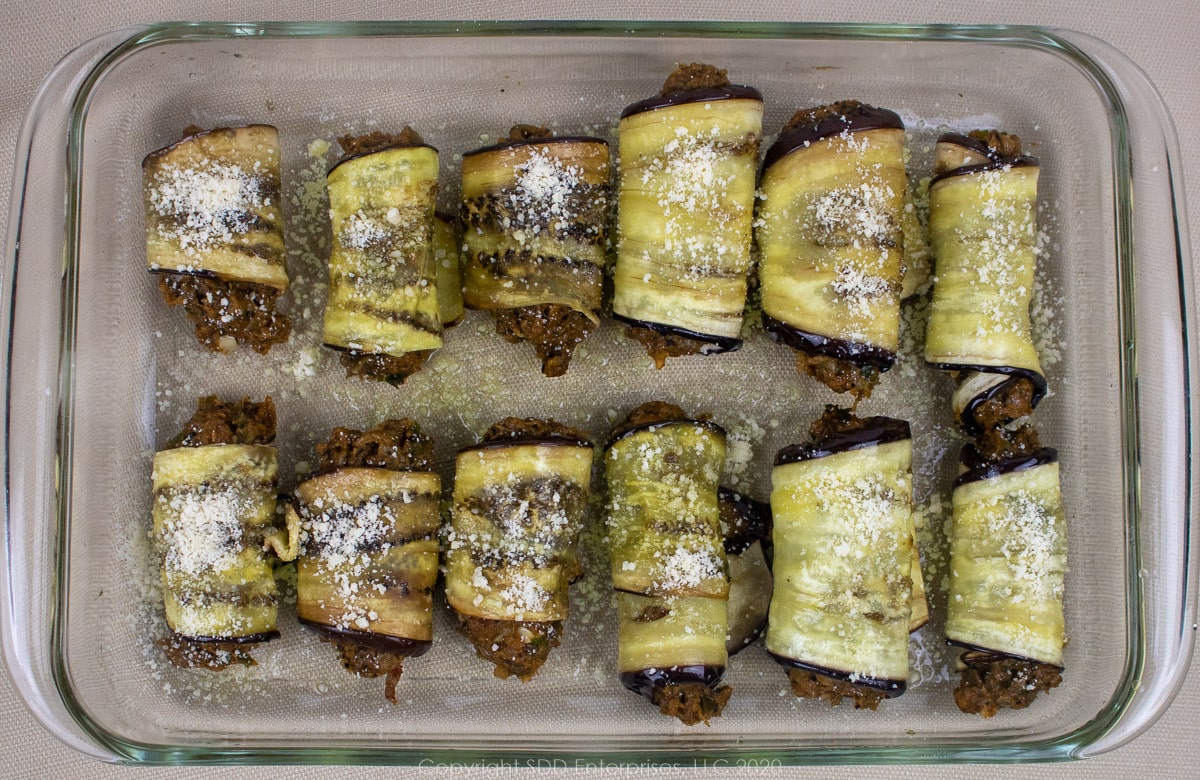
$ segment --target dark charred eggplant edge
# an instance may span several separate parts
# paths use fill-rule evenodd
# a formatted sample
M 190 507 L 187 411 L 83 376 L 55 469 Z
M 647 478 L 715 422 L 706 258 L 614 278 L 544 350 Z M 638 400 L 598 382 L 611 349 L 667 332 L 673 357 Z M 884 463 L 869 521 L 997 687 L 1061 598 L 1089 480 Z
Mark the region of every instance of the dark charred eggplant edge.
M 777 466 L 825 457 L 838 453 L 866 447 L 911 439 L 911 428 L 907 421 L 886 417 L 878 416 L 865 419 L 861 428 L 834 433 L 815 441 L 787 446 L 777 453 L 774 463 Z
M 938 143 L 951 143 L 984 155 L 989 158 L 988 162 L 951 168 L 933 176 L 930 182 L 931 187 L 941 181 L 950 177 L 1011 168 L 1039 166 L 1039 160 L 1035 157 L 1023 154 L 1004 156 L 980 140 L 956 133 L 950 133 L 939 136 Z
M 834 112 L 800 125 L 784 129 L 764 155 L 763 171 L 794 151 L 808 147 L 814 142 L 840 134 L 879 129 L 904 129 L 903 121 L 896 112 L 860 103 L 851 104 L 848 100 L 844 112 Z
M 583 135 L 566 135 L 558 136 L 551 136 L 533 137 L 518 139 L 512 139 L 481 147 L 463 153 L 461 157 L 465 158 L 481 154 L 507 150 L 528 146 L 543 146 L 562 143 L 594 143 L 609 146 L 608 140 L 596 137 Z
M 881 373 L 890 370 L 896 361 L 896 353 L 875 346 L 817 334 L 801 330 L 765 314 L 762 315 L 764 331 L 774 341 L 814 356 L 824 356 L 852 363 L 859 367 L 870 367 Z
M 959 474 L 953 482 L 955 488 L 968 483 L 990 479 L 1006 474 L 1022 471 L 1039 466 L 1052 464 L 1058 462 L 1057 450 L 1049 447 L 1041 447 L 1031 453 L 995 461 L 984 461 L 976 455 L 973 447 L 969 445 L 963 449 L 962 460 L 966 470 Z
M 626 107 L 619 118 L 624 119 L 644 112 L 686 104 L 711 102 L 729 99 L 746 99 L 762 101 L 763 97 L 759 90 L 751 86 L 731 84 L 723 87 L 704 87 L 696 89 L 676 90 L 664 95 L 656 95 L 634 103 Z

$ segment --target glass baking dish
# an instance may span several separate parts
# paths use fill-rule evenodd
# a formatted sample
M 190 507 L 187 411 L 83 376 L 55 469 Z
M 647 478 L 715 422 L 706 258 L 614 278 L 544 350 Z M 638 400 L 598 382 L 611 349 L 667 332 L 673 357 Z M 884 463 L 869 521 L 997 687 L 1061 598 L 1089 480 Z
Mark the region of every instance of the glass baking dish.
M 21 134 L 3 277 L 2 324 L 8 339 L 3 637 L 10 674 L 35 717 L 67 744 L 93 757 L 129 763 L 446 763 L 508 766 L 709 765 L 1050 760 L 1094 756 L 1136 737 L 1171 703 L 1191 658 L 1196 598 L 1196 390 L 1190 260 L 1175 132 L 1154 87 L 1128 59 L 1101 41 L 1070 31 L 1033 28 L 807 24 L 439 22 L 347 24 L 165 24 L 111 33 L 72 52 L 46 77 Z M 470 315 L 421 375 L 399 390 L 352 382 L 317 348 L 323 278 L 321 185 L 336 135 L 411 124 L 442 150 L 443 206 L 453 204 L 458 154 L 493 139 L 518 120 L 545 123 L 563 132 L 611 133 L 622 106 L 653 92 L 675 61 L 716 62 L 765 93 L 767 133 L 776 131 L 795 108 L 850 97 L 893 108 L 909 119 L 915 168 L 920 168 L 939 127 L 999 126 L 1018 133 L 1042 160 L 1044 248 L 1039 326 L 1053 393 L 1035 415 L 1044 440 L 1061 450 L 1070 535 L 1065 682 L 1031 707 L 986 720 L 958 713 L 950 698 L 955 676 L 937 631 L 945 563 L 936 553 L 957 443 L 948 415 L 949 379 L 918 365 L 920 306 L 906 314 L 906 351 L 864 411 L 910 417 L 918 428 L 916 490 L 931 547 L 926 552 L 936 619 L 914 638 L 910 691 L 874 713 L 795 700 L 760 645 L 731 658 L 732 703 L 712 727 L 683 728 L 619 687 L 602 545 L 595 544 L 566 639 L 534 682 L 497 681 L 440 613 L 432 652 L 407 664 L 396 706 L 384 703 L 379 680 L 356 680 L 283 609 L 280 639 L 258 649 L 259 667 L 220 676 L 166 667 L 151 643 L 162 627 L 147 542 L 150 456 L 186 418 L 197 395 L 277 397 L 284 482 L 334 424 L 368 426 L 388 415 L 411 415 L 434 433 L 446 485 L 454 450 L 505 414 L 552 415 L 601 435 L 634 404 L 658 397 L 711 413 L 751 450 L 730 478 L 763 496 L 774 450 L 798 438 L 829 397 L 796 377 L 787 351 L 756 334 L 739 354 L 673 361 L 660 373 L 610 324 L 594 335 L 563 380 L 542 380 L 530 353 L 501 343 L 481 314 Z M 271 356 L 202 354 L 179 312 L 164 307 L 144 267 L 140 159 L 193 124 L 208 127 L 268 122 L 281 129 L 295 335 Z

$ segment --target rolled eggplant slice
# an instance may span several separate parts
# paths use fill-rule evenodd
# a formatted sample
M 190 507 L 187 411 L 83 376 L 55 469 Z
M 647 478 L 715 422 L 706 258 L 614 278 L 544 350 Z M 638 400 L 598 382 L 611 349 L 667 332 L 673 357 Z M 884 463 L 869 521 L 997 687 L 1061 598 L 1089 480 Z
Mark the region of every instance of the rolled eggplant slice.
M 460 451 L 457 458 L 451 525 L 447 533 L 445 573 L 447 601 L 459 616 L 461 627 L 475 647 L 480 658 L 495 664 L 495 677 L 531 680 L 561 640 L 562 625 L 569 615 L 569 586 L 581 573 L 577 544 L 587 512 L 593 454 L 592 444 L 584 433 L 550 420 L 508 418 L 491 427 L 480 444 Z
M 432 352 L 443 344 L 433 240 L 438 170 L 438 150 L 423 143 L 419 135 L 407 127 L 397 136 L 381 134 L 339 140 L 348 155 L 331 169 L 327 177 L 333 238 L 329 267 L 329 296 L 324 319 L 324 345 L 340 352 L 348 375 L 399 383 L 420 369 Z
M 908 638 L 912 609 L 911 437 L 908 422 L 882 417 L 860 419 L 831 407 L 815 426 L 811 443 L 789 446 L 778 453 L 772 475 L 771 503 L 774 525 L 774 583 L 766 641 L 768 652 L 787 670 L 793 692 L 799 697 L 824 699 L 835 705 L 847 696 L 857 708 L 875 709 L 880 701 L 905 692 L 908 667 Z
M 256 644 L 277 637 L 277 588 L 272 574 L 274 561 L 295 558 L 295 531 L 279 527 L 276 520 L 277 454 L 272 445 L 275 423 L 274 406 L 269 397 L 262 403 L 225 403 L 214 397 L 200 399 L 197 412 L 179 437 L 187 443 L 157 452 L 153 460 L 153 541 L 159 557 L 165 616 L 171 635 L 159 642 L 173 664 L 219 670 L 231 664 L 254 664 L 250 652 Z
M 636 409 L 614 432 L 604 458 L 609 492 L 607 508 L 612 577 L 620 616 L 618 667 L 623 684 L 689 726 L 719 716 L 732 691 L 721 682 L 727 660 L 729 578 L 718 501 L 718 483 L 725 459 L 725 433 L 718 425 L 688 418 L 681 408 L 656 402 Z
M 804 354 L 797 367 L 837 391 L 868 396 L 882 373 L 893 365 L 899 341 L 900 298 L 904 269 L 904 216 L 908 185 L 904 162 L 904 125 L 896 113 L 849 100 L 797 112 L 765 155 L 756 235 L 760 252 L 759 272 L 765 329 L 772 338 Z
M 433 236 L 434 257 L 439 314 L 444 329 L 458 325 L 464 314 L 461 250 L 461 242 L 456 217 L 438 213 L 435 217 Z
M 765 628 L 773 587 L 770 559 L 771 543 L 771 514 L 769 505 L 740 494 L 722 486 L 719 490 L 720 513 L 729 573 L 728 628 L 726 647 L 729 655 L 733 655 L 757 640 Z
M 1041 692 L 1061 683 L 1065 631 L 1062 599 L 1067 551 L 1067 536 L 1061 498 L 1057 452 L 1045 447 L 1013 457 L 970 464 L 956 480 L 952 499 L 951 572 L 946 629 L 948 642 L 966 648 L 961 659 L 966 667 L 954 697 L 961 710 L 990 717 L 1002 707 L 1024 708 Z M 969 451 L 963 461 L 973 461 Z
M 183 305 L 201 343 L 213 351 L 230 352 L 239 344 L 248 344 L 261 354 L 289 338 L 289 319 L 275 310 L 278 297 L 288 289 L 280 201 L 280 155 L 277 129 L 263 124 L 203 131 L 191 127 L 182 140 L 148 155 L 142 162 L 146 221 L 146 248 L 148 268 L 158 275 L 160 291 L 169 305 Z
M 555 136 L 545 128 L 520 125 L 513 127 L 507 141 L 463 154 L 462 180 L 464 242 L 467 257 L 464 298 L 468 307 L 492 311 L 500 334 L 513 343 L 528 341 L 533 345 L 547 377 L 565 374 L 574 349 L 599 322 L 607 247 L 607 215 L 610 197 L 609 146 L 603 139 L 579 136 Z
M 1036 215 L 1039 165 L 1036 159 L 1021 155 L 1019 142 L 1013 135 L 980 133 L 973 136 L 945 135 L 936 146 L 936 174 L 930 186 L 930 240 L 936 267 L 924 359 L 933 366 L 954 371 L 959 384 L 953 399 L 954 413 L 970 434 L 1028 415 L 1045 394 L 1046 384 L 1032 336 L 1029 308 L 1034 286 L 1037 232 Z
M 293 504 L 287 508 L 289 523 L 299 526 L 301 549 L 297 562 L 297 612 L 300 622 L 334 645 L 346 669 L 363 677 L 386 676 L 385 696 L 394 704 L 404 659 L 425 654 L 432 640 L 432 593 L 438 574 L 438 549 L 440 477 L 429 471 L 432 443 L 411 420 L 389 420 L 367 432 L 336 428 L 330 440 L 319 448 L 323 472 L 295 487 Z
M 723 70 L 701 65 L 682 65 L 668 78 L 661 95 L 627 106 L 620 121 L 620 174 L 618 204 L 619 241 L 614 277 L 614 315 L 629 326 L 627 334 L 641 342 L 661 369 L 667 357 L 728 351 L 739 348 L 749 269 L 754 205 L 755 178 L 763 108 L 761 94 L 754 88 L 730 84 Z

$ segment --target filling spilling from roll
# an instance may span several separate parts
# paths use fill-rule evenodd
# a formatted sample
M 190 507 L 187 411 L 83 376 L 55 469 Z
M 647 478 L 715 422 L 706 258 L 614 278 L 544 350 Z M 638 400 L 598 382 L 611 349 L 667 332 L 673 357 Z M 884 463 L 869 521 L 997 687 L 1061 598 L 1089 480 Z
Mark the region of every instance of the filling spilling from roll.
M 442 328 L 434 253 L 434 212 L 437 194 L 438 152 L 407 126 L 397 135 L 379 133 L 338 139 L 346 156 L 329 171 L 327 180 L 332 228 L 332 248 L 329 263 L 329 295 L 324 318 L 324 344 L 340 353 L 347 374 L 399 384 L 422 367 L 432 352 L 442 345 Z
M 930 239 L 936 270 L 924 356 L 930 365 L 954 372 L 958 384 L 953 399 L 954 415 L 970 434 L 1029 415 L 1046 392 L 1046 383 L 1033 340 L 1029 309 L 1033 292 L 1037 251 L 1037 194 L 1039 167 L 1037 159 L 1022 155 L 1019 138 L 1004 133 L 979 131 L 968 136 L 946 134 L 936 143 L 935 176 L 930 186 Z
M 962 471 L 955 482 L 952 499 L 951 572 L 946 629 L 947 641 L 964 649 L 960 658 L 962 677 L 953 695 L 960 710 L 990 718 L 1002 708 L 1024 709 L 1041 693 L 1061 684 L 1065 638 L 1063 592 L 1067 550 L 1067 531 L 1062 507 L 1057 452 L 1042 446 L 1030 425 L 1013 432 L 994 430 L 962 450 Z
M 654 402 L 639 407 L 614 431 L 604 457 L 609 494 L 607 508 L 612 578 L 618 605 L 618 670 L 625 687 L 646 697 L 663 712 L 690 726 L 720 715 L 733 690 L 722 683 L 727 657 L 729 577 L 718 492 L 726 452 L 725 431 L 711 422 L 691 419 L 677 406 Z
M 512 343 L 532 343 L 546 376 L 560 376 L 567 371 L 574 349 L 599 323 L 607 248 L 607 217 L 610 195 L 609 146 L 603 139 L 580 136 L 556 136 L 545 127 L 514 125 L 506 142 L 464 153 L 462 165 L 462 212 L 466 253 L 465 300 L 467 307 L 492 311 L 499 334 Z
M 296 554 L 296 528 L 281 528 L 276 516 L 277 452 L 272 445 L 275 435 L 275 409 L 270 396 L 262 402 L 224 402 L 215 396 L 198 399 L 197 411 L 166 449 L 156 453 L 153 460 L 153 543 L 158 554 L 166 620 L 172 635 L 158 642 L 172 662 L 179 666 L 221 670 L 232 664 L 255 664 L 250 652 L 255 645 L 277 636 L 277 590 L 272 568 L 277 560 L 291 560 Z
M 316 475 L 296 486 L 293 503 L 287 509 L 289 524 L 299 526 L 301 551 L 297 561 L 297 612 L 299 621 L 335 647 L 346 670 L 363 677 L 386 676 L 385 695 L 394 704 L 404 659 L 425 654 L 432 640 L 432 593 L 438 574 L 438 548 L 440 477 L 430 471 L 433 444 L 410 419 L 388 420 L 366 432 L 336 427 L 329 440 L 318 445 L 319 466 Z
M 778 452 L 772 474 L 771 506 L 774 526 L 774 584 L 766 641 L 768 651 L 786 670 L 795 696 L 824 700 L 835 706 L 848 697 L 856 708 L 875 709 L 880 701 L 905 692 L 908 667 L 908 635 L 913 622 L 911 473 L 912 443 L 908 422 L 884 417 L 861 418 L 831 406 L 812 427 L 810 442 L 787 447 Z
M 274 344 L 286 342 L 290 333 L 290 320 L 275 310 L 278 297 L 288 289 L 280 200 L 280 154 L 277 129 L 263 124 L 203 131 L 191 126 L 182 140 L 148 155 L 142 162 L 146 221 L 146 250 L 149 269 L 157 275 L 160 291 L 168 305 L 183 305 L 199 341 L 210 350 L 228 352 L 245 343 L 264 355 Z
M 559 645 L 569 612 L 568 586 L 582 574 L 576 545 L 587 513 L 594 448 L 586 434 L 552 420 L 507 418 L 489 428 L 480 444 L 460 451 L 457 457 L 451 523 L 447 533 L 445 575 L 447 601 L 459 616 L 460 626 L 474 646 L 479 657 L 495 665 L 494 676 L 504 679 L 513 676 L 527 682 L 538 672 L 553 648 Z
M 681 65 L 667 78 L 660 95 L 629 105 L 622 114 L 619 127 L 618 253 L 614 276 L 613 314 L 628 325 L 627 335 L 639 341 L 661 369 L 668 357 L 729 351 L 739 348 L 751 258 L 756 171 L 763 111 L 762 96 L 755 88 L 730 84 L 725 71 L 708 65 Z
M 797 112 L 765 155 L 756 235 L 760 252 L 759 276 L 765 329 L 772 338 L 797 350 L 798 371 L 811 375 L 837 392 L 851 392 L 857 397 L 869 396 L 880 375 L 894 364 L 899 341 L 900 301 L 904 268 L 904 216 L 908 186 L 904 160 L 904 125 L 896 113 L 850 100 Z

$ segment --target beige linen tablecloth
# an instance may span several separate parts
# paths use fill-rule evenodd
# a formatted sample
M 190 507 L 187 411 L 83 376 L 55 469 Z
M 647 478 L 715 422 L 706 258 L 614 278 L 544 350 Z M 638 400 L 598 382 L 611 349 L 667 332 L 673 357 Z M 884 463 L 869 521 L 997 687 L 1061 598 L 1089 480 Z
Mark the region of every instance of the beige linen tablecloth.
M 488 18 L 744 19 L 749 20 L 998 23 L 1034 24 L 1067 27 L 1093 34 L 1113 44 L 1144 68 L 1165 97 L 1181 135 L 1193 246 L 1200 246 L 1200 148 L 1191 129 L 1200 124 L 1200 92 L 1196 85 L 1200 47 L 1200 15 L 1188 0 L 1013 0 L 981 6 L 959 0 L 859 0 L 853 3 L 806 0 L 665 0 L 607 3 L 560 0 L 503 4 L 473 0 L 382 3 L 348 0 L 279 4 L 249 0 L 108 0 L 102 4 L 0 0 L 0 216 L 7 213 L 14 147 L 19 126 L 38 83 L 57 60 L 76 45 L 112 29 L 159 20 L 190 19 L 261 20 L 265 19 Z M 1152 774 L 1155 778 L 1200 777 L 1200 764 L 1192 752 L 1200 735 L 1200 673 L 1193 669 L 1174 704 L 1160 721 L 1133 743 L 1096 759 L 1068 765 L 1032 766 L 1016 770 L 1025 778 L 1060 776 L 1112 778 Z M 73 753 L 40 727 L 20 702 L 8 677 L 0 674 L 0 777 L 196 777 L 196 769 L 135 769 L 106 766 Z M 1000 767 L 904 767 L 896 769 L 770 770 L 748 773 L 760 777 L 831 777 L 886 776 L 891 780 L 938 777 L 984 777 L 999 774 Z M 333 777 L 424 776 L 417 770 L 269 768 L 202 770 L 200 776 L 278 777 L 305 774 Z M 561 773 L 573 777 L 692 776 L 692 771 L 663 772 L 632 769 L 607 772 L 571 771 Z M 480 769 L 460 773 L 434 772 L 431 776 L 502 777 L 546 776 L 544 772 Z M 703 773 L 711 777 L 730 775 L 727 770 Z

